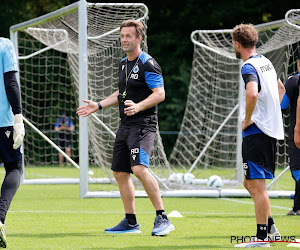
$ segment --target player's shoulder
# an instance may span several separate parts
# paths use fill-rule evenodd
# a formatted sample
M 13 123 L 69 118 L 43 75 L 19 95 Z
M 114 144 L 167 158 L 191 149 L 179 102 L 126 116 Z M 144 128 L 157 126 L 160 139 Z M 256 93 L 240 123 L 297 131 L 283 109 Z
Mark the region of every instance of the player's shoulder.
M 286 85 L 297 85 L 297 84 L 299 80 L 300 75 L 298 74 L 293 75 L 289 76 L 285 84 Z
M 148 64 L 153 65 L 158 64 L 157 62 L 152 56 L 145 52 L 142 52 L 139 56 L 139 57 L 143 64 Z
M 143 51 L 139 56 L 140 59 L 143 64 L 144 64 L 150 60 L 153 59 L 152 56 L 151 56 L 147 53 Z
M 145 52 L 142 52 L 140 56 L 139 57 L 143 65 L 144 70 L 147 71 L 152 71 L 156 72 L 159 71 L 160 73 L 161 69 L 160 66 L 154 58 Z
M 251 74 L 256 73 L 256 70 L 254 66 L 249 62 L 247 63 L 245 63 L 242 67 L 241 72 L 242 70 L 242 74 Z
M 71 123 L 73 121 L 68 117 L 67 116 L 66 121 L 68 121 L 68 123 Z
M 13 45 L 11 41 L 12 40 L 7 39 L 9 38 L 0 37 L 0 44 L 1 48 L 5 48 L 9 46 L 10 47 L 14 46 Z
M 128 57 L 127 56 L 123 58 L 122 58 L 120 62 L 120 64 L 125 63 L 125 62 Z

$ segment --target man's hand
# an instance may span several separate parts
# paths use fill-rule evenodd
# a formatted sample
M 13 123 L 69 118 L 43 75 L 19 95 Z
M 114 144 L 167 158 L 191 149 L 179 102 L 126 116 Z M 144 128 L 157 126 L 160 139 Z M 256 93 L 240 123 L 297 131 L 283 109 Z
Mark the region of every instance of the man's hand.
M 139 105 L 135 103 L 131 100 L 126 100 L 124 103 L 125 107 L 126 106 L 128 107 L 124 109 L 124 114 L 128 116 L 131 116 L 139 112 L 140 111 L 139 106 Z
M 77 113 L 79 116 L 86 117 L 92 113 L 98 111 L 99 109 L 98 103 L 94 102 L 90 100 L 83 100 L 83 101 L 88 104 L 87 105 L 79 107 L 77 110 Z
M 16 114 L 14 117 L 14 123 L 13 127 L 14 131 L 13 134 L 13 138 L 14 142 L 13 147 L 15 149 L 19 148 L 23 143 L 23 141 L 25 134 L 25 130 L 23 121 L 23 117 L 22 114 Z
M 242 123 L 242 131 L 244 132 L 245 129 L 254 123 L 252 120 L 246 120 L 248 121 L 244 120 Z
M 297 125 L 294 130 L 294 139 L 295 145 L 298 146 L 296 147 L 300 149 L 300 130 L 297 129 Z

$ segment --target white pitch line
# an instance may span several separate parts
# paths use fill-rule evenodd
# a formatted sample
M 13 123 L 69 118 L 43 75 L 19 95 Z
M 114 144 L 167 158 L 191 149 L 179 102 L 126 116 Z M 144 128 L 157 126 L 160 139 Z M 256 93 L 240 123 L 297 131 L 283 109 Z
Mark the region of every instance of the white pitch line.
M 123 211 L 56 211 L 34 211 L 31 210 L 27 211 L 7 211 L 10 213 L 52 213 L 79 214 L 122 214 L 125 212 Z M 192 214 L 207 215 L 252 215 L 252 213 L 227 213 L 207 212 L 193 212 L 189 211 L 187 212 L 179 212 L 184 215 Z M 137 212 L 137 214 L 155 214 L 154 210 L 150 212 Z M 282 214 L 277 214 L 280 215 Z
M 221 199 L 230 201 L 239 203 L 248 204 L 252 204 L 253 206 L 254 202 L 250 202 L 236 199 L 226 198 L 221 198 Z M 270 205 L 271 208 L 275 208 L 287 210 L 291 210 L 291 208 L 283 207 L 282 206 Z

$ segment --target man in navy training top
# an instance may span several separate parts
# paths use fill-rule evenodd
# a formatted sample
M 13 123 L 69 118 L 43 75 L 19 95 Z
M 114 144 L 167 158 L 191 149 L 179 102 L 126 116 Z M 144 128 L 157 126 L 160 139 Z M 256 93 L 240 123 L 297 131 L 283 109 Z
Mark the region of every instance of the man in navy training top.
M 285 91 L 283 84 L 278 78 L 275 70 L 271 62 L 267 58 L 262 55 L 258 55 L 255 47 L 258 40 L 258 34 L 252 24 L 240 24 L 235 27 L 232 34 L 232 41 L 236 56 L 244 61 L 241 72 L 245 84 L 244 93 L 246 98 L 243 98 L 241 119 L 243 135 L 242 150 L 244 173 L 244 185 L 251 195 L 254 201 L 257 227 L 256 237 L 249 242 L 235 245 L 235 247 L 270 247 L 269 240 L 274 240 L 275 236 L 280 237 L 280 234 L 274 223 L 271 212 L 269 198 L 265 183 L 265 179 L 273 179 L 275 167 L 276 140 L 284 140 L 283 124 L 280 103 Z
M 68 156 L 71 157 L 71 135 L 70 133 L 75 130 L 75 128 L 74 124 L 71 119 L 66 116 L 65 113 L 62 113 L 61 118 L 60 116 L 54 126 L 56 132 L 57 130 L 58 134 L 58 143 L 60 148 L 65 151 Z M 64 160 L 63 154 L 59 153 L 59 162 L 60 166 L 63 166 Z
M 115 179 L 117 180 L 125 211 L 125 217 L 117 226 L 105 229 L 105 233 L 141 233 L 136 219 L 135 202 L 135 192 L 133 183 L 130 174 L 132 173 L 140 180 L 150 199 L 156 211 L 156 216 L 152 232 L 152 236 L 163 236 L 168 234 L 176 228 L 174 226 L 167 217 L 164 208 L 158 184 L 156 180 L 148 170 L 151 151 L 155 137 L 158 122 L 157 115 L 157 104 L 163 101 L 165 97 L 164 83 L 161 68 L 154 58 L 141 50 L 140 45 L 142 39 L 143 25 L 140 21 L 128 20 L 122 23 L 120 27 L 121 34 L 120 37 L 123 50 L 128 55 L 120 62 L 119 69 L 119 90 L 113 93 L 112 95 L 98 103 L 88 100 L 83 100 L 88 104 L 78 108 L 77 114 L 84 117 L 103 108 L 107 108 L 118 104 L 121 123 L 116 135 L 113 154 L 112 167 Z
M 281 109 L 287 109 L 290 105 L 290 120 L 289 135 L 288 144 L 289 164 L 292 175 L 296 183 L 295 186 L 294 205 L 292 210 L 287 213 L 287 215 L 300 215 L 300 149 L 296 147 L 294 139 L 294 133 L 296 122 L 297 102 L 299 95 L 300 71 L 300 49 L 298 55 L 297 65 L 298 73 L 292 76 L 286 81 L 285 86 L 286 92 L 281 103 Z
M 6 173 L 2 185 L 0 203 L 0 247 L 6 248 L 7 243 L 6 236 L 5 219 L 12 200 L 19 186 L 23 170 L 22 169 L 22 155 L 20 150 L 25 134 L 21 105 L 21 100 L 19 86 L 16 77 L 16 73 L 18 69 L 17 61 L 15 51 L 13 45 L 9 39 L 4 38 L 0 38 L 0 118 L 0 156 L 3 162 Z

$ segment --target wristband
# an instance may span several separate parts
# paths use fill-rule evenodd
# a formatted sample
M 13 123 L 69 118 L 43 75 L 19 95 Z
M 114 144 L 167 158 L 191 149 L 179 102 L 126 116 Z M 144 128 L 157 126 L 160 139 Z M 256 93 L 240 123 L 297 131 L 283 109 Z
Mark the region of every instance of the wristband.
M 98 104 L 99 110 L 102 110 L 102 106 L 99 101 Z

